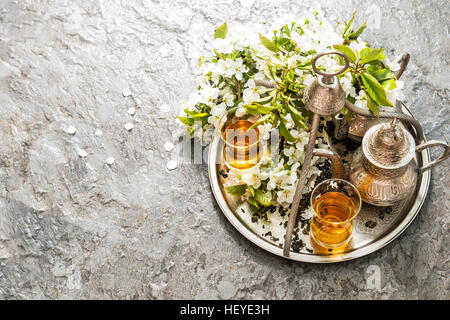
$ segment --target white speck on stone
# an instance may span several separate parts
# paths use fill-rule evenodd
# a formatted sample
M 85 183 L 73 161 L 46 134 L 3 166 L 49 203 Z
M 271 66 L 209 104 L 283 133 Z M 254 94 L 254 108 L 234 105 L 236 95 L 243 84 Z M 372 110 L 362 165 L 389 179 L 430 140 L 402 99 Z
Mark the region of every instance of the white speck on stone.
M 132 116 L 135 115 L 136 111 L 137 110 L 133 107 L 129 108 L 127 112 Z
M 72 125 L 70 126 L 66 129 L 66 132 L 71 135 L 74 135 L 76 132 L 76 128 Z
M 110 165 L 114 164 L 115 160 L 113 157 L 109 157 L 106 159 L 106 163 L 109 165 Z
M 88 154 L 84 149 L 80 149 L 78 152 L 79 157 L 83 158 L 87 157 Z
M 123 96 L 126 97 L 130 96 L 131 94 L 131 90 L 128 88 L 124 88 L 122 91 Z
M 131 123 L 126 123 L 125 125 L 125 129 L 129 131 L 131 131 L 134 127 L 135 126 Z
M 173 160 L 169 160 L 166 165 L 167 169 L 169 170 L 173 170 L 177 168 L 177 161 Z
M 165 113 L 170 111 L 170 106 L 168 104 L 164 104 L 160 106 L 160 111 Z
M 173 150 L 174 148 L 174 144 L 171 142 L 169 141 L 165 143 L 164 146 L 165 150 L 169 152 Z
M 53 268 L 52 267 L 52 272 L 55 277 L 62 277 L 66 276 L 66 268 L 63 263 L 57 262 Z
M 220 296 L 224 299 L 229 299 L 233 297 L 236 294 L 237 290 L 235 286 L 234 286 L 232 282 L 225 280 L 221 280 L 218 284 L 218 288 L 217 286 Z
M 102 136 L 103 134 L 102 130 L 99 129 L 95 131 L 95 135 L 98 136 Z

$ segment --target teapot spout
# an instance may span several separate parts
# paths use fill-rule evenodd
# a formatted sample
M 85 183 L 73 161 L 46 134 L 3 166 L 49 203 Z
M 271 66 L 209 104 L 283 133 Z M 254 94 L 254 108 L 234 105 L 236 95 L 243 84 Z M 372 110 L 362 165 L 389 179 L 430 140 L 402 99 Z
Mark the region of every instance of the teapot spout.
M 316 149 L 312 152 L 314 156 L 325 157 L 331 160 L 332 166 L 332 177 L 335 178 L 346 180 L 348 179 L 348 172 L 344 166 L 340 156 L 335 152 L 331 150 L 323 149 Z

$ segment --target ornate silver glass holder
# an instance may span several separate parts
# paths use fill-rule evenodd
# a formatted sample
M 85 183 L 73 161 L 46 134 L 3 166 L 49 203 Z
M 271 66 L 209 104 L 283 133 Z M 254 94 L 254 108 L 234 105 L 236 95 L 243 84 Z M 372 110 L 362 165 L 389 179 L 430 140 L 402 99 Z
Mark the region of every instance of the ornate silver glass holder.
M 298 252 L 290 251 L 289 258 L 283 255 L 284 236 L 287 231 L 283 225 L 288 218 L 275 214 L 271 217 L 271 223 L 263 223 L 262 221 L 252 222 L 251 210 L 247 203 L 243 202 L 238 198 L 227 193 L 222 184 L 222 178 L 219 172 L 224 166 L 222 162 L 221 142 L 220 137 L 215 137 L 210 145 L 208 164 L 210 182 L 213 193 L 222 212 L 232 225 L 245 237 L 253 243 L 265 250 L 281 257 L 297 261 L 315 263 L 332 263 L 349 260 L 364 256 L 380 249 L 398 237 L 410 224 L 420 211 L 428 192 L 431 175 L 431 170 L 424 172 L 418 179 L 415 189 L 408 198 L 388 208 L 378 207 L 364 204 L 355 221 L 355 228 L 350 244 L 342 250 L 335 252 L 320 248 L 311 243 L 309 234 L 303 234 L 301 228 L 297 235 L 305 245 Z M 419 153 L 416 153 L 415 160 L 419 167 L 431 163 L 429 149 L 425 149 Z M 411 111 L 403 105 L 402 112 L 413 117 Z

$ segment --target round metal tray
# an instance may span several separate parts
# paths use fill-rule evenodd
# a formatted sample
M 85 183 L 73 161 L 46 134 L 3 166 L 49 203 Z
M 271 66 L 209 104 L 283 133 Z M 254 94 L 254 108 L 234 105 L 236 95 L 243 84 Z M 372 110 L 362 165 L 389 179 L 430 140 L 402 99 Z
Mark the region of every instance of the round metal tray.
M 409 198 L 393 206 L 389 210 L 364 204 L 359 214 L 355 220 L 355 228 L 351 242 L 342 251 L 330 251 L 314 245 L 311 241 L 309 235 L 298 231 L 298 236 L 306 245 L 296 252 L 291 250 L 289 258 L 296 261 L 315 263 L 332 263 L 354 259 L 371 253 L 385 246 L 401 234 L 415 218 L 422 206 L 428 192 L 431 175 L 431 170 L 429 170 L 419 177 L 414 191 Z M 283 226 L 283 222 L 287 220 L 287 214 L 284 218 L 277 214 L 273 214 L 270 218 L 271 222 L 266 224 L 262 221 L 252 222 L 250 209 L 247 203 L 241 201 L 239 197 L 229 195 L 224 189 L 218 172 L 223 165 L 221 159 L 221 138 L 215 136 L 209 147 L 208 167 L 211 186 L 213 193 L 222 212 L 235 228 L 246 238 L 261 248 L 279 256 L 286 258 L 283 254 L 282 242 L 286 230 Z M 416 155 L 415 160 L 420 166 L 430 162 L 430 152 L 426 149 Z M 413 116 L 407 108 L 403 107 L 402 111 L 407 114 Z M 374 221 L 377 225 L 373 228 Z

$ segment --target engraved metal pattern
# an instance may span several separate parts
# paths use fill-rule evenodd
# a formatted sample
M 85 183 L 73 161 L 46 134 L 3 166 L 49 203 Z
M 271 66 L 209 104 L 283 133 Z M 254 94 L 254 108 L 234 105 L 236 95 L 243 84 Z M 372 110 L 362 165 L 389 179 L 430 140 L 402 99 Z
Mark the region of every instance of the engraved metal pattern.
M 375 116 L 370 110 L 357 107 L 350 102 L 351 101 L 345 100 L 345 107 L 356 114 L 372 119 L 381 120 L 373 123 L 368 123 L 367 127 L 359 133 L 360 138 L 372 125 L 377 123 L 382 122 L 386 119 L 390 119 L 397 118 L 403 121 L 414 128 L 418 141 L 422 141 L 424 139 L 423 130 L 421 124 L 413 117 L 408 115 L 401 112 L 386 112 L 382 110 L 388 110 L 383 106 L 378 116 Z M 402 101 L 398 101 L 398 108 L 408 108 Z M 348 136 L 357 141 L 361 141 L 361 139 L 356 136 L 350 135 Z M 353 121 L 351 119 L 350 123 Z
M 444 142 L 437 141 L 421 144 L 416 149 L 414 137 L 401 126 L 396 124 L 396 118 L 390 123 L 381 123 L 369 129 L 366 133 L 362 142 L 362 146 L 358 148 L 354 154 L 351 164 L 349 179 L 358 189 L 364 202 L 379 206 L 389 206 L 407 197 L 415 185 L 420 171 L 422 173 L 450 157 L 450 146 Z M 436 160 L 419 169 L 417 165 L 413 160 L 416 152 L 433 146 L 439 146 L 444 148 L 444 152 L 442 156 Z
M 363 152 L 366 158 L 379 167 L 394 168 L 399 168 L 409 163 L 414 156 L 415 143 L 413 136 L 401 126 L 396 124 L 397 118 L 393 119 L 392 123 L 382 123 L 372 127 L 366 133 L 363 139 L 362 144 Z
M 362 200 L 367 203 L 378 206 L 390 206 L 401 200 L 405 199 L 411 192 L 414 188 L 417 180 L 417 165 L 413 161 L 403 168 L 395 169 L 380 169 L 365 159 L 360 147 L 355 153 L 353 157 L 349 179 L 360 192 Z M 382 175 L 381 171 L 385 172 Z
M 332 115 L 338 113 L 343 107 L 346 101 L 345 94 L 341 86 L 340 86 L 338 78 L 335 76 L 333 77 L 333 81 L 330 85 L 324 82 L 324 76 L 319 75 L 314 81 L 314 82 L 305 89 L 303 98 L 305 103 L 306 108 L 313 112 L 322 116 Z
M 352 120 L 348 122 L 348 137 L 354 140 L 358 141 L 362 141 L 362 139 L 367 130 L 373 126 L 379 123 L 381 119 L 367 117 L 357 114 L 356 115 Z

